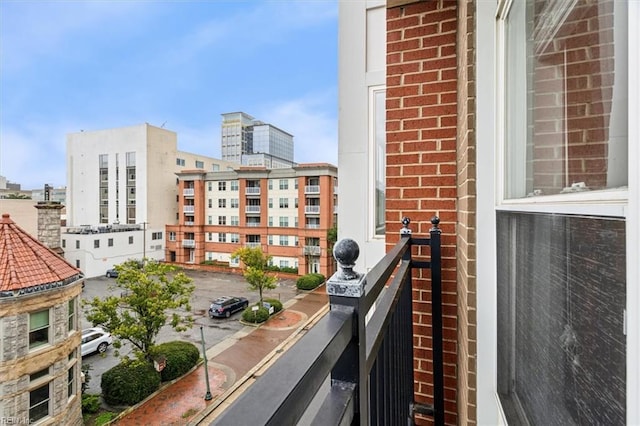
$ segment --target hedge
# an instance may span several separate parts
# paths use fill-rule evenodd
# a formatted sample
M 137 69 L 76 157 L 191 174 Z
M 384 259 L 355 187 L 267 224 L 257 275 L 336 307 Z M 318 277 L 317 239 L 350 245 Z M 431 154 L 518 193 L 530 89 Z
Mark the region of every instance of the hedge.
M 280 300 L 271 298 L 264 298 L 263 301 L 270 304 L 274 309 L 274 313 L 280 312 L 283 308 L 283 305 Z
M 325 276 L 321 274 L 317 273 L 313 273 L 302 276 L 298 279 L 296 283 L 297 288 L 301 290 L 313 290 L 325 281 Z
M 173 380 L 183 375 L 193 368 L 198 362 L 200 355 L 200 351 L 193 343 L 181 341 L 171 341 L 155 346 L 152 351 L 152 356 L 155 358 L 162 356 L 166 358 L 166 364 L 164 368 L 160 373 L 162 382 Z
M 242 314 L 242 318 L 245 322 L 254 323 L 261 323 L 266 321 L 269 317 L 269 313 L 267 309 L 263 306 L 259 306 L 258 310 L 254 311 L 251 306 L 244 310 Z M 256 306 L 258 305 L 253 305 Z
M 106 403 L 112 405 L 133 405 L 141 401 L 158 389 L 161 382 L 160 374 L 154 368 L 150 363 L 134 361 L 135 362 L 120 363 L 104 373 L 101 380 L 102 395 Z

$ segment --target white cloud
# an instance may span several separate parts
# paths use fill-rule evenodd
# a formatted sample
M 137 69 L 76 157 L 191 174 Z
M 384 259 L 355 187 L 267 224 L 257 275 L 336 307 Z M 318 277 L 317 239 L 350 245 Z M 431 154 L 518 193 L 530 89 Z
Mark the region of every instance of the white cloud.
M 337 125 L 337 105 L 334 104 L 335 94 L 330 91 L 309 93 L 301 98 L 288 100 L 280 103 L 264 105 L 253 111 L 245 111 L 258 119 L 273 125 L 294 135 L 294 158 L 297 163 L 325 162 L 337 165 L 338 146 Z

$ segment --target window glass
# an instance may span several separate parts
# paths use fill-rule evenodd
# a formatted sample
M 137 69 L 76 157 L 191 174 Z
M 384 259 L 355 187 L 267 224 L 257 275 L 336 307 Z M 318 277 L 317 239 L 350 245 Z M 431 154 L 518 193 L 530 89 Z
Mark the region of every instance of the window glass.
M 502 212 L 497 212 L 497 255 L 500 260 L 497 272 L 498 390 L 508 424 L 568 425 L 573 424 L 625 424 L 626 410 L 626 338 L 624 334 L 624 312 L 626 301 L 625 221 L 621 219 L 581 216 Z
M 505 146 L 506 164 L 504 182 L 505 198 L 511 199 L 535 196 L 562 194 L 626 187 L 628 182 L 627 151 L 628 138 L 627 125 L 627 106 L 628 102 L 626 2 L 604 0 L 595 2 L 543 0 L 513 1 L 505 21 Z
M 46 384 L 35 389 L 30 391 L 29 421 L 31 423 L 35 422 L 49 415 L 49 398 L 50 400 L 49 391 L 50 384 L 46 382 Z
M 49 309 L 40 311 L 36 312 L 30 314 L 29 323 L 29 348 L 31 349 L 49 343 Z
M 373 91 L 372 107 L 373 109 L 373 118 L 374 160 L 374 180 L 375 184 L 374 203 L 374 216 L 375 235 L 385 235 L 385 216 L 386 164 L 386 111 L 385 107 L 386 93 L 386 89 L 377 89 Z
M 75 330 L 75 299 L 76 301 L 75 297 L 74 299 L 68 301 L 68 331 L 72 331 Z

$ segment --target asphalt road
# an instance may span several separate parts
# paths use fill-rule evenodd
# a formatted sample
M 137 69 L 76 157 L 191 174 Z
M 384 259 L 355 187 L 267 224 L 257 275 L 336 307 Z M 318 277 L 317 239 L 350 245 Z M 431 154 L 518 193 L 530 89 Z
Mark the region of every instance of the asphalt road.
M 182 333 L 175 332 L 170 326 L 163 327 L 158 335 L 157 343 L 178 340 L 193 342 L 201 351 L 202 346 L 201 331 L 199 327 L 203 327 L 205 346 L 209 349 L 244 327 L 239 321 L 241 316 L 240 312 L 234 314 L 229 318 L 219 318 L 209 319 L 207 312 L 211 301 L 221 296 L 243 296 L 249 299 L 250 303 L 258 302 L 259 296 L 257 292 L 250 290 L 242 275 L 197 271 L 185 271 L 194 281 L 196 288 L 191 299 L 192 316 L 194 317 L 194 324 L 192 328 Z M 85 356 L 82 362 L 84 366 L 89 365 L 91 369 L 89 385 L 87 392 L 93 394 L 101 394 L 100 381 L 103 373 L 117 364 L 119 360 L 114 355 L 114 347 L 109 347 L 104 355 L 96 354 Z M 100 277 L 86 280 L 82 296 L 84 300 L 120 293 L 120 289 L 115 287 L 116 280 L 112 278 Z M 276 289 L 264 292 L 264 297 L 279 299 L 283 303 L 297 295 L 295 280 L 287 279 L 280 279 Z M 124 344 L 120 351 L 121 356 L 131 353 L 130 344 Z M 81 328 L 87 328 L 91 326 L 82 313 L 80 321 Z

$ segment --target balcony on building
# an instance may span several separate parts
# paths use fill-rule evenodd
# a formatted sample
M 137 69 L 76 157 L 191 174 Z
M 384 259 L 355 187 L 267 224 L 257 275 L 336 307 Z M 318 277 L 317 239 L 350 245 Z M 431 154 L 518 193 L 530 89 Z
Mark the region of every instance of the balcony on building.
M 189 248 L 194 248 L 196 247 L 196 243 L 194 239 L 183 239 L 182 242 L 182 247 Z
M 193 205 L 185 205 L 183 208 L 183 213 L 195 213 L 195 206 Z
M 339 241 L 333 250 L 340 269 L 325 283 L 330 306 L 309 329 L 223 411 L 213 421 L 212 425 L 261 424 L 335 424 L 388 425 L 415 424 L 417 416 L 431 417 L 435 425 L 444 425 L 444 397 L 441 258 L 439 219 L 434 217 L 429 234 L 415 237 L 410 232 L 408 219 L 404 219 L 400 239 L 367 274 L 358 271 L 357 261 L 360 250 L 356 242 L 349 239 Z M 413 338 L 413 306 L 412 293 L 414 270 L 431 275 L 432 313 L 432 371 L 434 386 L 432 403 L 417 402 L 414 397 Z M 308 244 L 317 240 L 309 237 L 303 250 L 319 253 L 320 247 Z M 423 253 L 419 259 L 412 256 L 419 251 Z
M 314 218 L 307 218 L 305 222 L 305 228 L 308 229 L 319 229 L 320 227 L 320 219 L 318 218 L 312 217 Z
M 320 256 L 321 252 L 321 247 L 317 246 L 309 245 L 305 245 L 303 248 L 303 254 L 306 256 Z
M 195 189 L 193 188 L 184 188 L 183 191 L 183 196 L 186 197 L 194 197 L 195 193 Z
M 318 185 L 306 185 L 305 188 L 305 194 L 320 194 L 320 186 Z
M 260 214 L 260 205 L 246 205 L 245 208 L 245 213 L 248 214 Z
M 247 217 L 246 220 L 246 226 L 249 227 L 257 227 L 261 225 L 260 218 L 258 217 Z
M 316 215 L 320 214 L 320 206 L 318 205 L 305 205 L 305 214 L 312 214 Z
M 254 181 L 248 180 L 246 184 L 247 184 L 246 188 L 245 189 L 245 194 L 251 196 L 259 196 L 261 192 L 260 191 L 260 185 L 259 181 Z
M 252 248 L 259 248 L 261 247 L 261 243 L 259 242 L 246 242 L 245 245 L 245 247 Z

